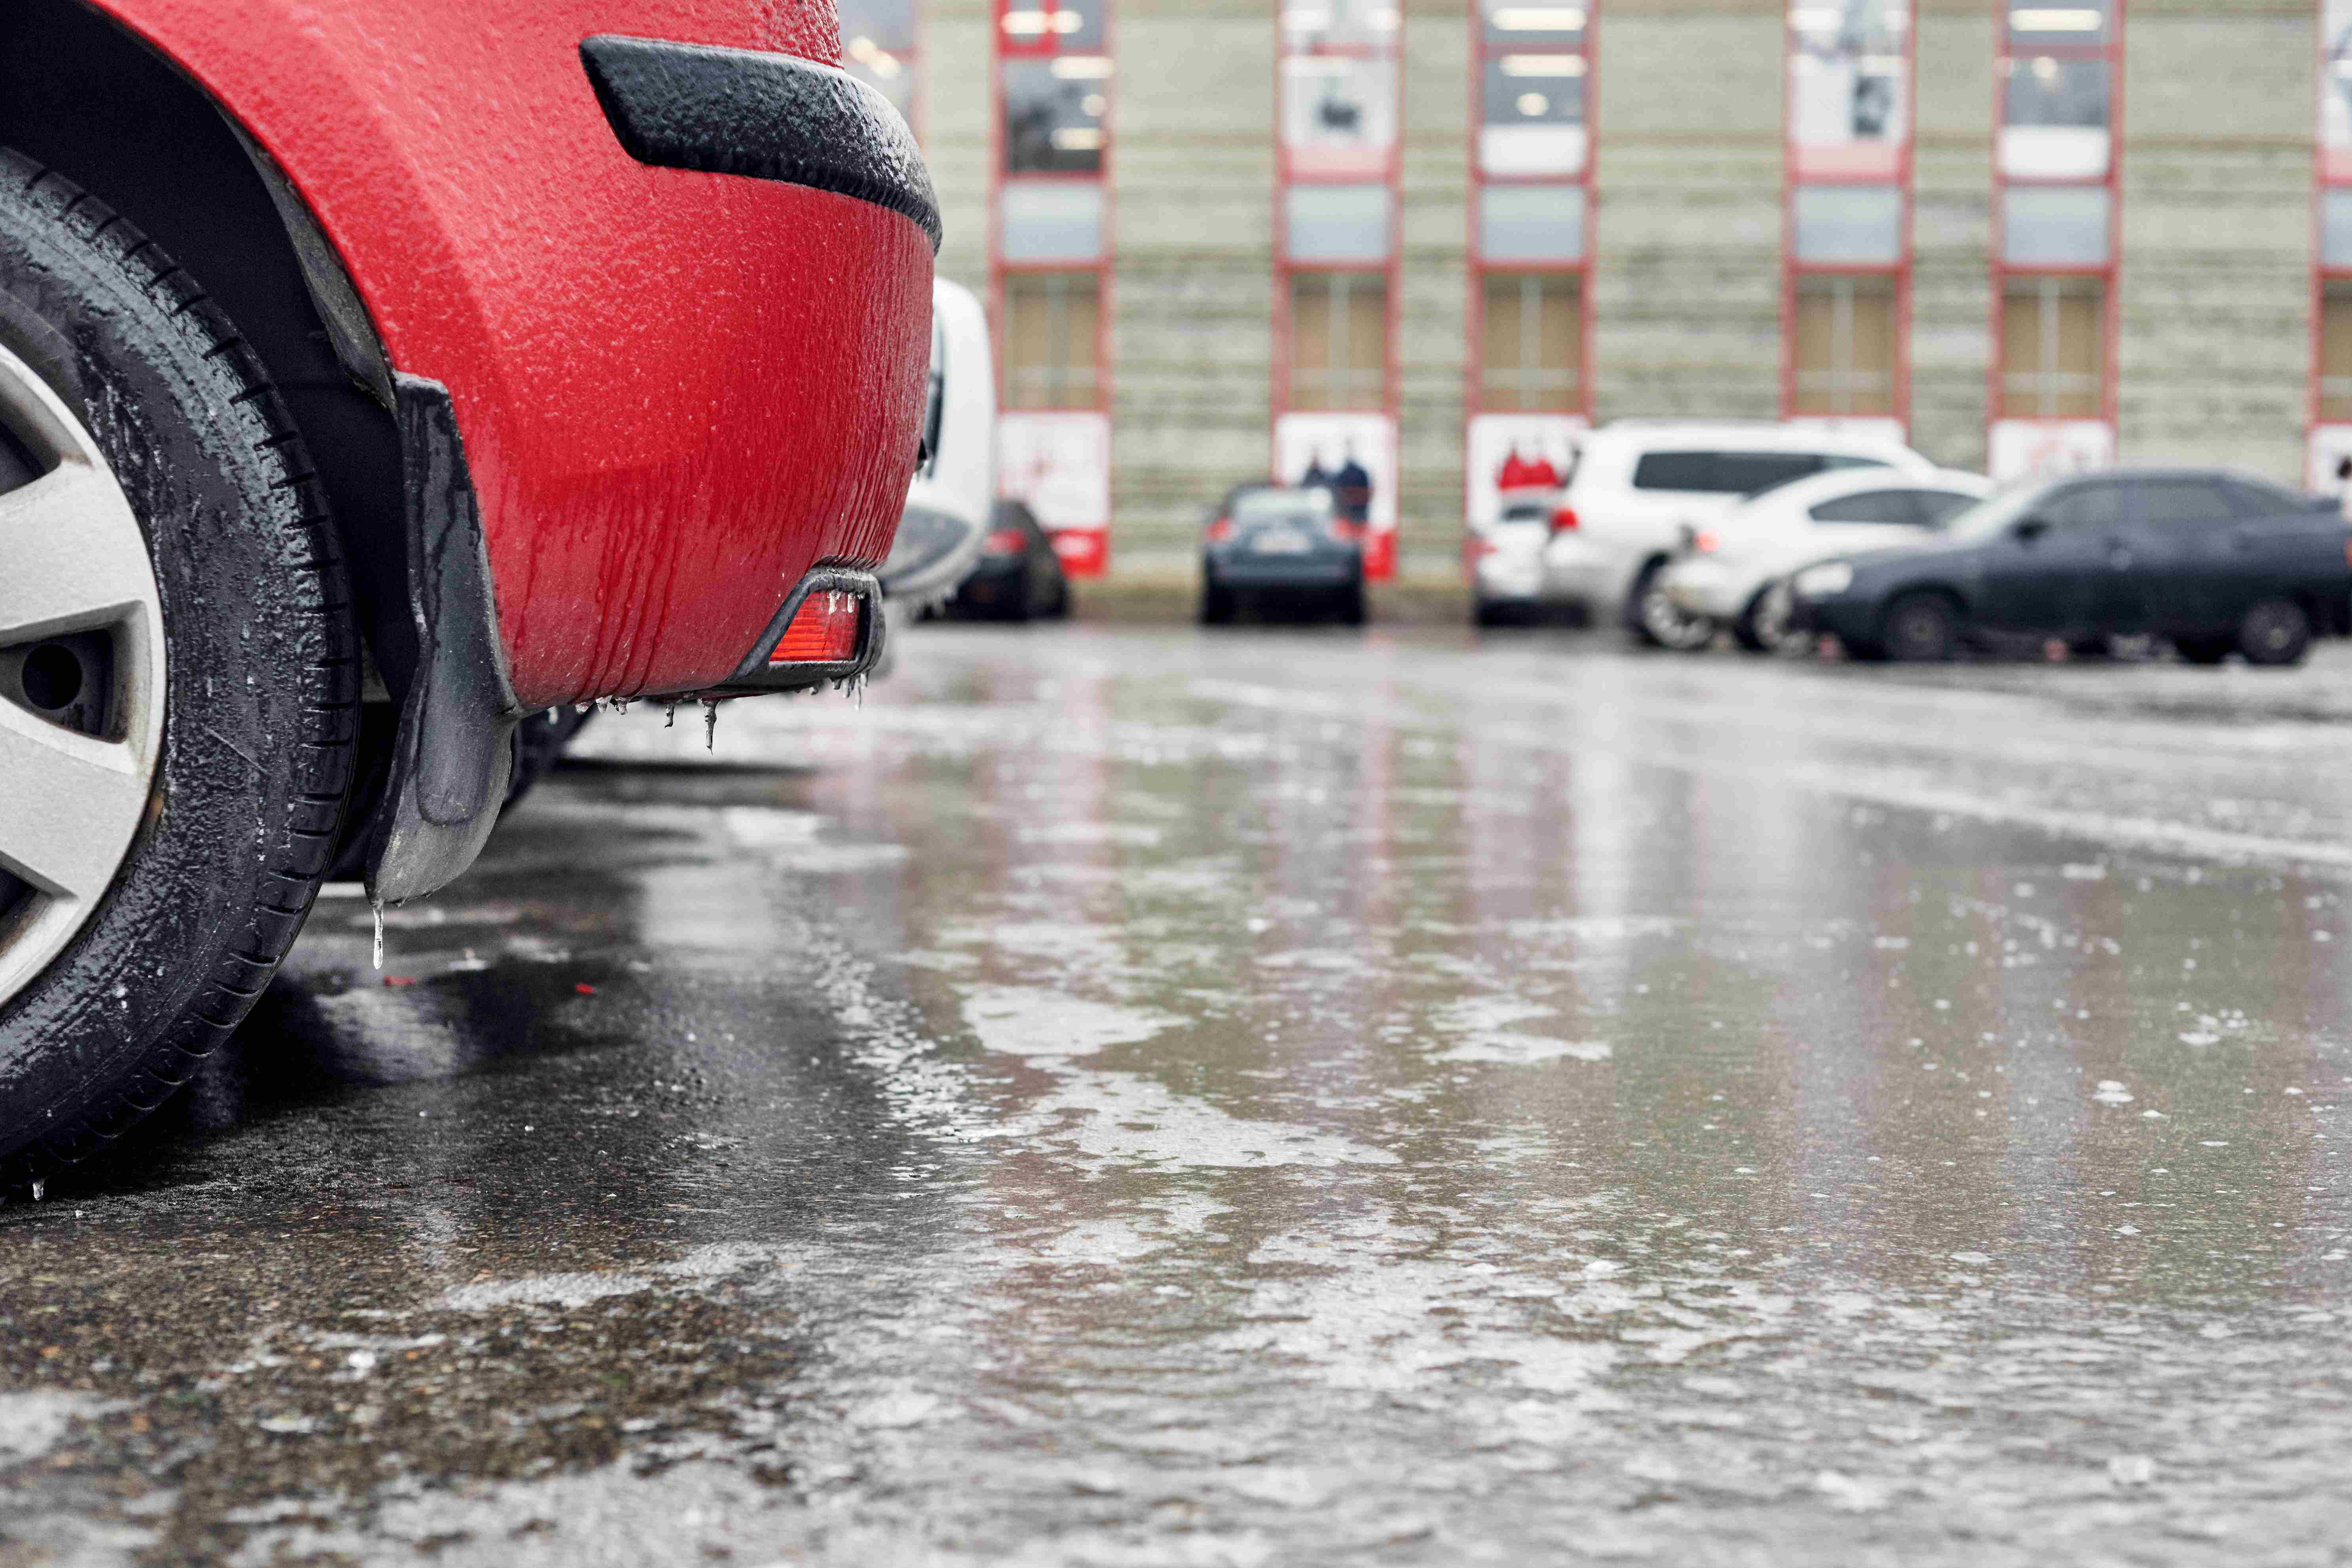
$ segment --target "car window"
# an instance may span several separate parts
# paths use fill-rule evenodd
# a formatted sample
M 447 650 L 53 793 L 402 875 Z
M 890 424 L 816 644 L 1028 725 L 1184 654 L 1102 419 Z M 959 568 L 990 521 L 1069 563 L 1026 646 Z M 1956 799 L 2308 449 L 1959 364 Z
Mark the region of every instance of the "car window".
M 2235 519 L 2237 514 L 2215 482 L 2201 479 L 2154 479 L 2137 481 L 2133 488 L 2140 521 L 2153 527 L 2188 530 L 2209 529 Z
M 2215 481 L 2217 488 L 2235 516 L 2247 519 L 2275 517 L 2305 512 L 2314 504 L 2301 494 L 2279 486 L 2251 479 L 2222 478 Z
M 1843 470 L 1889 466 L 1878 457 L 1844 454 L 1828 454 L 1819 459 L 1822 470 Z
M 1241 497 L 1232 512 L 1235 521 L 1255 523 L 1267 521 L 1313 522 L 1328 517 L 1333 509 L 1328 491 L 1318 490 L 1310 492 L 1269 489 L 1251 492 Z
M 1920 520 L 1913 490 L 1888 489 L 1865 491 L 1825 501 L 1811 509 L 1810 515 L 1816 522 L 1827 523 L 1916 525 Z
M 1635 489 L 1644 489 L 1751 496 L 1786 482 L 1822 471 L 1824 460 L 1816 453 L 1703 450 L 1646 452 L 1636 462 L 1633 483 Z
M 1979 498 L 1966 492 L 1934 489 L 1921 489 L 1912 492 L 1915 502 L 1919 509 L 1921 526 L 1937 530 L 1953 517 L 1975 504 Z
M 2116 526 L 2121 521 L 2122 485 L 2112 482 L 2079 484 L 2056 491 L 2033 508 L 2033 512 L 2057 529 L 2083 529 Z

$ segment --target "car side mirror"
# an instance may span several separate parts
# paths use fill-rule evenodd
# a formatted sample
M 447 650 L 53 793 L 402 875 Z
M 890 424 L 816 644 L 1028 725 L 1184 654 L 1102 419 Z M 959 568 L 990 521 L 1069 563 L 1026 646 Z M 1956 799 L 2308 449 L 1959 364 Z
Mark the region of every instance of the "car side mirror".
M 2030 544 L 2033 542 L 2048 531 L 2051 525 L 2046 519 L 2036 516 L 2029 516 L 2018 521 L 2012 527 L 2011 532 L 2021 542 Z

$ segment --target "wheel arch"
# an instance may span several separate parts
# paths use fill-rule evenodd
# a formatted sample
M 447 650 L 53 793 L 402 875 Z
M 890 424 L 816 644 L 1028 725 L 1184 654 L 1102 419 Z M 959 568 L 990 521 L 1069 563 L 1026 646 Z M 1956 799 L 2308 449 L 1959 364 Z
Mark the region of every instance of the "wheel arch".
M 0 0 L 0 142 L 56 170 L 136 225 L 204 286 L 261 360 L 302 437 L 333 511 L 362 634 L 378 665 L 414 666 L 417 641 L 409 609 L 404 468 L 389 367 L 374 328 L 331 247 L 291 184 L 250 139 L 230 111 L 171 59 L 86 0 Z

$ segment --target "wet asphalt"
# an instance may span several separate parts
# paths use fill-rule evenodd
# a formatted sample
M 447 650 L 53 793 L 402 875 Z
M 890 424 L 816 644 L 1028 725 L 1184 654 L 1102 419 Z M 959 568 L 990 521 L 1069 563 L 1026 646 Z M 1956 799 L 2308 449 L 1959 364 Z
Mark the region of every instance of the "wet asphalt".
M 2322 1563 L 2352 1556 L 2352 647 L 2329 647 L 2300 671 L 1986 663 L 1918 671 L 1627 653 L 1599 634 L 922 627 L 869 695 L 732 705 L 706 752 L 698 714 L 604 716 L 458 886 L 393 915 L 380 975 L 363 903 L 332 896 L 231 1051 L 118 1153 L 0 1209 L 0 1563 Z

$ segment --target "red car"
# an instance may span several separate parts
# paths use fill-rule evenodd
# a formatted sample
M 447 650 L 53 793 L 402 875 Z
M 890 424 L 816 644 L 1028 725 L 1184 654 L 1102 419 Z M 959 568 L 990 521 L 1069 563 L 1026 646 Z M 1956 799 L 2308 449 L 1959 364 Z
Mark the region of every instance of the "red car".
M 832 0 L 0 0 L 0 1163 L 19 1172 L 88 1151 L 161 1100 L 238 1021 L 299 931 L 327 868 L 341 856 L 383 900 L 431 891 L 471 862 L 503 799 L 516 722 L 551 706 L 608 697 L 710 697 L 802 687 L 858 675 L 880 651 L 873 568 L 887 553 L 920 443 L 938 207 L 908 131 L 882 97 L 842 72 Z

